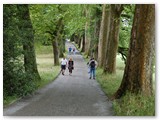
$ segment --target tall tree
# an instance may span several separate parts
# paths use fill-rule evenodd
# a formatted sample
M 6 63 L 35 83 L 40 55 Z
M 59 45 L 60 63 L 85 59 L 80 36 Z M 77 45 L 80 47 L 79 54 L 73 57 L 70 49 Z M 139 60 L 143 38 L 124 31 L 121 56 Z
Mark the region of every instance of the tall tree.
M 110 29 L 108 41 L 108 46 L 106 54 L 106 63 L 104 67 L 104 72 L 113 73 L 117 72 L 116 71 L 116 58 L 118 46 L 119 37 L 120 23 L 120 19 L 121 13 L 123 9 L 123 5 L 121 4 L 112 4 L 111 7 L 111 16 Z
M 27 4 L 20 4 L 22 5 L 17 5 L 17 8 L 19 12 L 18 14 L 20 22 L 19 25 L 18 25 L 21 32 L 20 35 L 21 33 L 21 38 L 23 42 L 24 58 L 24 63 L 25 71 L 29 73 L 34 76 L 34 79 L 39 80 L 40 80 L 40 78 L 37 68 L 36 58 L 35 53 L 34 42 L 34 38 L 33 29 L 31 21 L 29 12 L 29 8 Z
M 99 36 L 100 28 L 102 13 L 102 5 L 100 4 L 96 5 L 94 5 L 90 8 L 92 8 L 91 24 L 90 29 L 91 36 L 90 51 L 90 56 L 94 57 L 97 61 L 98 57 L 98 44 Z
M 81 38 L 81 45 L 80 46 L 81 52 L 84 52 L 85 50 L 85 35 L 83 34 Z
M 56 28 L 55 28 L 54 32 L 51 33 L 52 37 L 52 42 L 54 57 L 54 65 L 59 65 L 59 58 L 60 52 L 58 44 L 58 41 L 60 37 L 60 33 L 62 25 L 62 18 L 59 18 L 56 24 Z
M 125 91 L 133 92 L 131 93 L 136 93 L 140 92 L 144 95 L 150 96 L 152 93 L 152 75 L 153 65 L 152 67 L 154 53 L 155 37 L 155 5 L 149 4 L 146 4 L 142 5 L 136 5 L 135 11 L 133 24 L 131 34 L 131 38 L 129 51 L 127 60 L 127 64 L 126 64 L 122 82 L 119 88 L 115 94 L 114 96 L 115 98 L 119 98 L 127 92 Z
M 63 57 L 64 55 L 65 49 L 65 45 L 64 30 L 64 15 L 65 17 L 64 13 L 65 15 L 66 5 L 59 5 L 58 7 L 58 11 L 61 16 L 59 20 L 59 24 L 58 22 L 59 27 L 57 33 L 57 40 L 59 44 L 58 43 L 59 47 L 59 57 Z
M 3 37 L 4 35 L 3 44 L 3 85 L 4 99 L 8 97 L 6 96 L 23 96 L 33 91 L 37 87 L 34 80 L 35 74 L 30 72 L 30 73 L 25 71 L 24 63 L 23 59 L 24 55 L 23 53 L 24 53 L 22 41 L 23 39 L 27 40 L 21 36 L 24 34 L 28 34 L 29 33 L 24 30 L 23 32 L 19 25 L 24 24 L 19 16 L 20 12 L 17 8 L 17 5 L 13 4 L 4 4 L 3 9 Z
M 86 18 L 85 29 L 85 53 L 88 57 L 90 53 L 89 52 L 90 44 L 91 40 L 90 29 L 90 20 L 91 22 L 90 18 L 91 20 L 90 15 L 90 11 L 89 7 L 91 7 L 89 5 L 85 5 L 85 14 Z
M 54 65 L 59 65 L 59 58 L 60 56 L 63 57 L 64 48 L 65 44 L 63 36 L 64 22 L 64 18 L 63 11 L 64 13 L 63 7 L 65 6 L 57 4 L 59 5 L 51 5 L 47 6 L 47 10 L 45 14 L 45 19 L 48 18 L 49 20 L 50 21 L 46 21 L 45 32 L 48 33 L 52 42 L 53 51 L 54 61 Z
M 106 57 L 105 55 L 106 55 L 107 50 L 108 36 L 109 32 L 110 18 L 110 5 L 108 5 L 104 4 L 103 6 L 103 10 L 101 23 L 100 30 L 99 38 L 98 49 L 98 62 L 100 67 L 103 67 Z

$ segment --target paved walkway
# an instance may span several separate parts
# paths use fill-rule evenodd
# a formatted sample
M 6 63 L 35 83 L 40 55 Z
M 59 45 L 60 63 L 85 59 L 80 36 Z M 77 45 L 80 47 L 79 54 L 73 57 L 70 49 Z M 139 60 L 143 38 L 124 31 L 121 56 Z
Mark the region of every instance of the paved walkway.
M 74 70 L 72 76 L 69 76 L 68 69 L 65 73 L 65 76 L 61 75 L 58 76 L 57 79 L 45 87 L 35 92 L 35 94 L 31 96 L 27 96 L 27 97 L 17 102 L 6 108 L 4 108 L 4 116 L 111 116 L 113 115 L 112 104 L 108 99 L 107 97 L 102 91 L 99 85 L 96 80 L 90 79 L 88 74 L 86 62 L 85 64 L 84 60 L 80 54 L 75 54 L 77 55 L 70 55 L 67 57 L 72 57 L 74 61 Z M 74 45 L 70 43 L 66 43 L 67 49 L 69 46 L 74 47 Z

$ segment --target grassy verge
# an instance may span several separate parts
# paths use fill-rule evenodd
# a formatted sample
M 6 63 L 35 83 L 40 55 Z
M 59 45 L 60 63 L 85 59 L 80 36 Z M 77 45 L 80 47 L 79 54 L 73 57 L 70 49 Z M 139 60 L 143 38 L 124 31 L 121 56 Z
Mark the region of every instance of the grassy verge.
M 60 66 L 54 66 L 53 56 L 52 53 L 47 53 L 49 54 L 41 54 L 37 55 L 38 70 L 42 80 L 36 84 L 40 87 L 38 88 L 40 88 L 52 81 L 56 78 L 60 71 Z
M 150 97 L 143 96 L 140 94 L 137 95 L 133 94 L 127 94 L 119 100 L 117 101 L 116 99 L 113 103 L 113 107 L 115 111 L 117 116 L 155 116 L 155 97 L 154 95 Z
M 119 86 L 120 86 L 123 75 L 124 69 L 124 64 L 120 57 L 121 56 L 117 56 L 117 62 L 118 68 L 117 66 L 116 74 L 112 75 L 114 74 L 104 74 L 102 69 L 100 68 L 98 68 L 96 72 L 97 78 L 97 80 L 100 84 L 102 88 L 107 95 L 109 97 L 110 97 L 115 93 Z
M 154 95 L 150 97 L 146 97 L 141 95 L 141 94 L 136 95 L 134 94 L 129 94 L 129 93 L 127 94 L 119 100 L 114 100 L 113 103 L 113 107 L 116 116 L 154 116 L 155 114 L 155 97 Z M 116 74 L 103 74 L 103 70 L 99 68 L 98 68 L 96 72 L 97 78 L 97 80 L 100 84 L 103 90 L 106 94 L 109 98 L 110 97 L 116 92 L 119 87 L 120 86 L 123 75 L 124 68 L 124 64 L 122 60 L 121 61 L 120 56 L 117 56 L 117 63 Z M 155 83 L 155 80 L 153 80 L 153 83 Z M 153 86 L 155 86 L 154 84 Z
M 3 103 L 4 107 L 8 105 L 13 103 L 19 99 L 17 96 L 7 96 L 5 100 L 3 100 Z
M 37 64 L 38 70 L 41 78 L 41 82 L 40 80 L 37 84 L 39 87 L 40 88 L 44 86 L 52 81 L 56 78 L 60 71 L 60 66 L 54 66 L 53 51 L 52 46 L 44 46 L 37 44 L 36 46 Z
M 60 71 L 60 66 L 54 66 L 54 62 L 53 49 L 51 45 L 49 46 L 43 46 L 39 43 L 37 43 L 35 47 L 36 51 L 36 57 L 38 70 L 41 78 L 41 82 L 40 80 L 37 84 L 39 87 L 40 88 L 54 80 L 56 78 Z
M 123 71 L 116 71 L 118 72 L 114 75 L 110 74 L 104 74 L 102 69 L 98 68 L 96 72 L 97 78 L 97 80 L 100 84 L 103 90 L 107 95 L 109 97 L 110 97 L 115 93 L 121 82 Z

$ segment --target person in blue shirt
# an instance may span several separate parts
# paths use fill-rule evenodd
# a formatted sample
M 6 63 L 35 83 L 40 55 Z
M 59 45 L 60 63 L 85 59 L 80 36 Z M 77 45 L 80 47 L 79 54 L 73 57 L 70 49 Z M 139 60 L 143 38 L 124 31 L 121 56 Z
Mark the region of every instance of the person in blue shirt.
M 70 46 L 68 50 L 69 52 L 70 55 L 72 51 L 72 48 Z

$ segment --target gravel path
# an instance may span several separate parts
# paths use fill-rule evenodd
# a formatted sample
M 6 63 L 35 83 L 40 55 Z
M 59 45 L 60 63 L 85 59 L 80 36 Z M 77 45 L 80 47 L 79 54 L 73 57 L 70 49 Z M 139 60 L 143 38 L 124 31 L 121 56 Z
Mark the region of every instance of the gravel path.
M 54 81 L 48 85 L 41 89 L 36 91 L 34 95 L 31 95 L 24 98 L 6 108 L 4 108 L 3 112 L 4 116 L 113 116 L 113 114 L 112 103 L 108 100 L 107 96 L 103 93 L 99 85 L 96 80 L 90 79 L 89 80 L 89 75 L 87 70 L 87 66 L 82 56 L 77 51 L 77 55 L 68 55 L 68 57 L 72 57 L 74 61 L 74 70 L 72 76 L 69 76 L 68 70 L 66 71 L 64 76 L 60 74 L 55 81 Z M 67 41 L 66 45 L 67 49 L 69 46 L 74 47 L 74 45 L 68 42 Z

